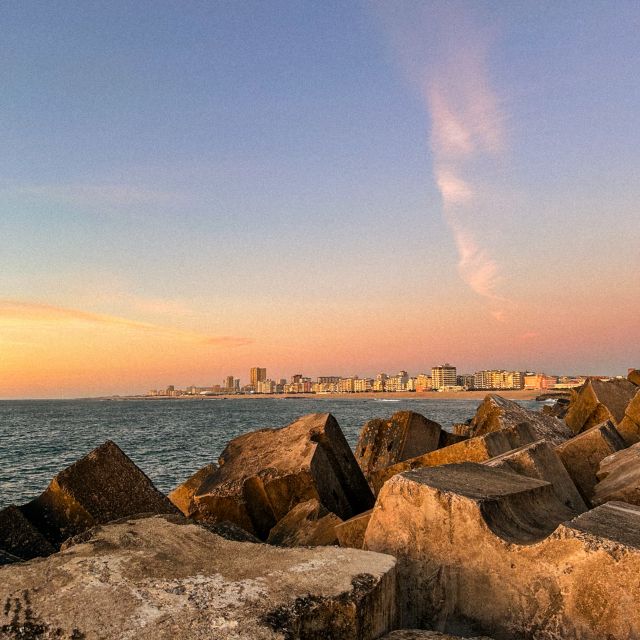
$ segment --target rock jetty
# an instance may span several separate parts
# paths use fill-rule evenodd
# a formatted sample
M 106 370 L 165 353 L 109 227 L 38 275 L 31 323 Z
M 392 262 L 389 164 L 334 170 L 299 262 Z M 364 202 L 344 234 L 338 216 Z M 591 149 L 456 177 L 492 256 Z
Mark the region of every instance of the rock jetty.
M 55 476 L 43 494 L 23 505 L 12 505 L 0 511 L 0 640 L 156 639 L 283 640 L 559 640 L 640 640 L 640 397 L 635 373 L 626 380 L 589 380 L 561 406 L 537 413 L 490 393 L 471 418 L 451 432 L 424 416 L 406 411 L 365 423 L 354 454 L 331 414 L 310 414 L 283 428 L 253 431 L 230 441 L 218 460 L 204 466 L 165 497 L 114 442 L 107 442 Z

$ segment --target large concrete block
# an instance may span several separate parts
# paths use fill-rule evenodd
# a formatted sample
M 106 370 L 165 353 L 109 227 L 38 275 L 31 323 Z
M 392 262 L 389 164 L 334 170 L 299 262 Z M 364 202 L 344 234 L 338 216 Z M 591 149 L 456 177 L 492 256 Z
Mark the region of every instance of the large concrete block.
M 441 425 L 413 411 L 401 411 L 395 413 L 388 420 L 380 419 L 374 419 L 367 422 L 362 429 L 355 450 L 355 456 L 363 472 L 367 476 L 374 471 L 423 454 L 438 448 Z
M 0 511 L 0 550 L 20 559 L 30 559 L 35 557 L 46 556 L 56 551 L 51 544 L 32 524 L 24 515 L 18 507 L 11 505 Z
M 576 515 L 583 512 L 588 508 L 552 445 L 548 441 L 540 440 L 535 442 L 502 454 L 485 462 L 485 465 L 517 473 L 551 483 L 555 494 L 562 503 L 574 511 Z
M 365 547 L 397 556 L 400 612 L 399 627 L 426 628 L 465 635 L 484 634 L 499 640 L 590 640 L 640 638 L 640 613 L 635 605 L 640 597 L 640 508 L 612 502 L 565 522 L 571 512 L 560 504 L 548 483 L 482 465 L 467 463 L 426 468 L 397 475 L 385 484 L 379 496 L 365 535 Z
M 536 440 L 543 439 L 558 444 L 570 438 L 573 434 L 564 422 L 552 416 L 526 409 L 517 403 L 495 394 L 488 394 L 478 408 L 469 426 L 469 435 L 473 437 L 527 423 L 536 434 Z
M 598 482 L 595 486 L 592 501 L 596 505 L 605 503 L 609 501 L 621 501 L 640 506 L 640 442 L 628 448 L 616 452 L 608 456 L 601 461 L 597 472 Z
M 205 482 L 210 478 L 217 468 L 216 463 L 212 463 L 202 468 L 197 471 L 185 481 L 168 494 L 169 500 L 187 517 L 191 516 L 196 510 L 194 499 L 195 494 Z
M 441 429 L 438 445 L 438 449 L 453 445 L 463 441 L 469 438 L 469 436 L 465 434 L 456 433 L 447 431 L 443 429 Z
M 122 451 L 114 442 L 107 441 L 54 477 L 45 492 L 21 508 L 24 514 L 54 545 L 58 545 L 67 538 L 99 524 L 141 513 L 177 513 L 177 510 L 164 494 L 158 491 L 149 479 Z
M 637 386 L 625 379 L 617 379 L 605 381 L 590 378 L 579 390 L 572 393 L 571 402 L 565 417 L 565 422 L 576 434 L 609 420 L 616 426 L 623 419 L 627 406 L 637 391 Z
M 640 386 L 640 370 L 638 369 L 634 369 L 629 371 L 627 378 L 628 380 L 637 386 Z
M 616 428 L 628 446 L 640 442 L 640 389 L 638 389 L 626 408 L 624 417 L 618 424 Z
M 386 555 L 333 547 L 299 548 L 292 549 L 225 540 L 194 524 L 177 524 L 179 517 L 155 517 L 103 525 L 84 535 L 82 541 L 49 558 L 0 568 L 0 626 L 9 638 L 79 638 L 109 640 L 267 640 L 329 638 L 336 640 L 372 640 L 394 628 L 395 592 L 395 559 Z
M 369 481 L 376 495 L 387 480 L 397 474 L 409 470 L 423 467 L 443 465 L 460 462 L 482 462 L 506 452 L 537 440 L 536 434 L 529 424 L 520 424 L 472 438 L 464 439 L 457 443 L 377 471 L 372 473 L 369 477 Z
M 342 523 L 341 519 L 326 509 L 316 500 L 312 499 L 303 503 L 298 504 L 272 528 L 267 539 L 268 543 L 287 547 L 306 546 L 338 545 L 338 539 L 336 531 L 336 527 Z
M 585 431 L 568 441 L 556 447 L 556 452 L 567 470 L 576 487 L 587 504 L 591 504 L 595 486 L 597 482 L 597 472 L 601 461 L 611 454 L 624 448 L 626 445 L 614 426 L 608 421 Z
M 372 493 L 336 420 L 329 414 L 310 414 L 281 429 L 265 429 L 242 435 L 230 442 L 222 453 L 219 467 L 203 484 L 194 496 L 196 510 L 191 514 L 194 518 L 208 521 L 229 520 L 265 540 L 273 526 L 297 504 L 312 499 L 317 500 L 343 520 L 372 508 L 374 500 Z
M 363 548 L 365 533 L 373 510 L 369 510 L 350 519 L 336 526 L 336 532 L 340 546 L 359 549 Z

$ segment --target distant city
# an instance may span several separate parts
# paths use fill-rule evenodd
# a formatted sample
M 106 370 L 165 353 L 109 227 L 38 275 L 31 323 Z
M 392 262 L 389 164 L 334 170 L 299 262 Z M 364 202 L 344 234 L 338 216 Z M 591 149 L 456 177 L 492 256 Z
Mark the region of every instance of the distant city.
M 586 376 L 575 377 L 550 375 L 529 371 L 483 370 L 470 374 L 459 374 L 455 366 L 448 363 L 432 367 L 430 373 L 420 373 L 411 377 L 404 369 L 393 375 L 378 373 L 375 378 L 363 377 L 319 376 L 314 380 L 301 374 L 293 374 L 289 380 L 282 378 L 278 380 L 268 379 L 266 367 L 254 367 L 250 369 L 248 383 L 241 386 L 241 380 L 228 375 L 222 383 L 206 387 L 192 385 L 182 389 L 170 385 L 165 389 L 149 390 L 147 396 L 167 396 L 172 397 L 241 394 L 318 394 L 384 392 L 432 392 L 482 390 L 566 390 L 581 386 L 586 380 Z

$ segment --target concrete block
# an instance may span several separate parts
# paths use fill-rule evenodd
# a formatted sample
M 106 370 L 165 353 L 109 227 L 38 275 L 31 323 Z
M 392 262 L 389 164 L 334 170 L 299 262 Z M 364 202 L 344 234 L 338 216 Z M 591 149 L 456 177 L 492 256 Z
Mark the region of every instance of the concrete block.
M 640 638 L 640 616 L 636 604 L 640 595 L 640 508 L 612 502 L 567 521 L 571 514 L 557 499 L 550 484 L 483 465 L 465 463 L 440 467 L 423 468 L 398 475 L 385 484 L 378 498 L 365 537 L 365 548 L 397 556 L 401 628 L 428 628 L 454 634 L 463 628 L 498 639 L 539 640 L 601 640 L 605 638 Z
M 616 452 L 608 456 L 601 461 L 597 472 L 598 482 L 595 486 L 592 501 L 594 505 L 603 504 L 610 501 L 620 501 L 640 506 L 640 442 L 628 448 Z
M 343 522 L 340 518 L 326 509 L 317 501 L 313 499 L 302 503 L 298 504 L 272 528 L 267 539 L 268 544 L 292 547 L 305 546 L 339 545 L 335 528 Z
M 358 549 L 362 549 L 363 547 L 365 533 L 373 510 L 369 510 L 337 525 L 336 532 L 340 546 Z
M 520 424 L 472 438 L 465 439 L 455 444 L 374 472 L 370 475 L 369 481 L 376 495 L 388 479 L 399 473 L 409 470 L 423 467 L 443 465 L 460 462 L 483 462 L 500 454 L 537 440 L 536 434 L 528 424 Z
M 574 511 L 576 515 L 587 510 L 588 508 L 552 445 L 548 441 L 540 440 L 535 442 L 502 454 L 487 461 L 485 465 L 517 473 L 529 477 L 549 482 L 560 502 Z
M 640 442 L 640 389 L 638 389 L 628 404 L 625 410 L 625 415 L 616 427 L 618 431 L 628 446 Z
M 204 483 L 210 478 L 217 468 L 215 462 L 205 466 L 197 471 L 185 481 L 168 494 L 169 499 L 185 516 L 189 517 L 197 510 L 193 499 L 196 493 Z
M 469 426 L 469 436 L 478 436 L 523 424 L 529 425 L 536 435 L 535 440 L 545 439 L 555 444 L 563 442 L 570 438 L 573 434 L 564 422 L 555 417 L 539 412 L 526 409 L 517 403 L 495 394 L 488 394 L 478 408 Z
M 267 538 L 270 530 L 298 503 L 316 499 L 343 520 L 373 507 L 374 497 L 335 418 L 329 414 L 310 414 L 281 429 L 265 429 L 241 435 L 230 442 L 222 453 L 218 468 L 201 486 L 193 498 L 196 508 L 192 515 L 195 519 L 209 521 L 229 520 L 263 540 Z
M 0 626 L 9 638 L 63 638 L 161 640 L 281 640 L 285 638 L 332 638 L 336 640 L 372 640 L 395 628 L 395 559 L 387 555 L 336 547 L 292 548 L 228 541 L 194 524 L 179 524 L 160 516 L 95 527 L 81 542 L 45 559 L 0 568 L 0 589 Z
M 441 425 L 413 411 L 401 411 L 395 413 L 388 420 L 382 419 L 374 419 L 367 422 L 362 429 L 355 450 L 355 456 L 363 472 L 367 476 L 374 471 L 423 454 L 438 448 Z
M 11 505 L 0 511 L 0 550 L 16 558 L 25 560 L 37 557 L 43 557 L 55 552 L 55 548 L 33 525 L 24 515 L 18 507 Z
M 556 452 L 567 470 L 576 487 L 587 504 L 591 504 L 595 486 L 597 482 L 597 473 L 600 462 L 609 455 L 624 448 L 625 444 L 615 427 L 608 421 L 579 434 L 556 448 Z

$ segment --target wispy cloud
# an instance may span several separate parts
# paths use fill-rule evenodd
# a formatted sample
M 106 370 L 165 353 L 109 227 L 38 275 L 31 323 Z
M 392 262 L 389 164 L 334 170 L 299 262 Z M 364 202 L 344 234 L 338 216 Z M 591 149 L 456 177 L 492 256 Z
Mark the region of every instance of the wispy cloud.
M 54 326 L 89 326 L 97 328 L 119 328 L 141 332 L 166 339 L 186 341 L 216 347 L 237 347 L 249 344 L 253 341 L 245 337 L 229 336 L 214 336 L 204 333 L 138 321 L 116 316 L 94 313 L 81 310 L 55 306 L 41 303 L 10 300 L 0 300 L 0 327 L 22 327 L 26 324 L 36 324 Z

